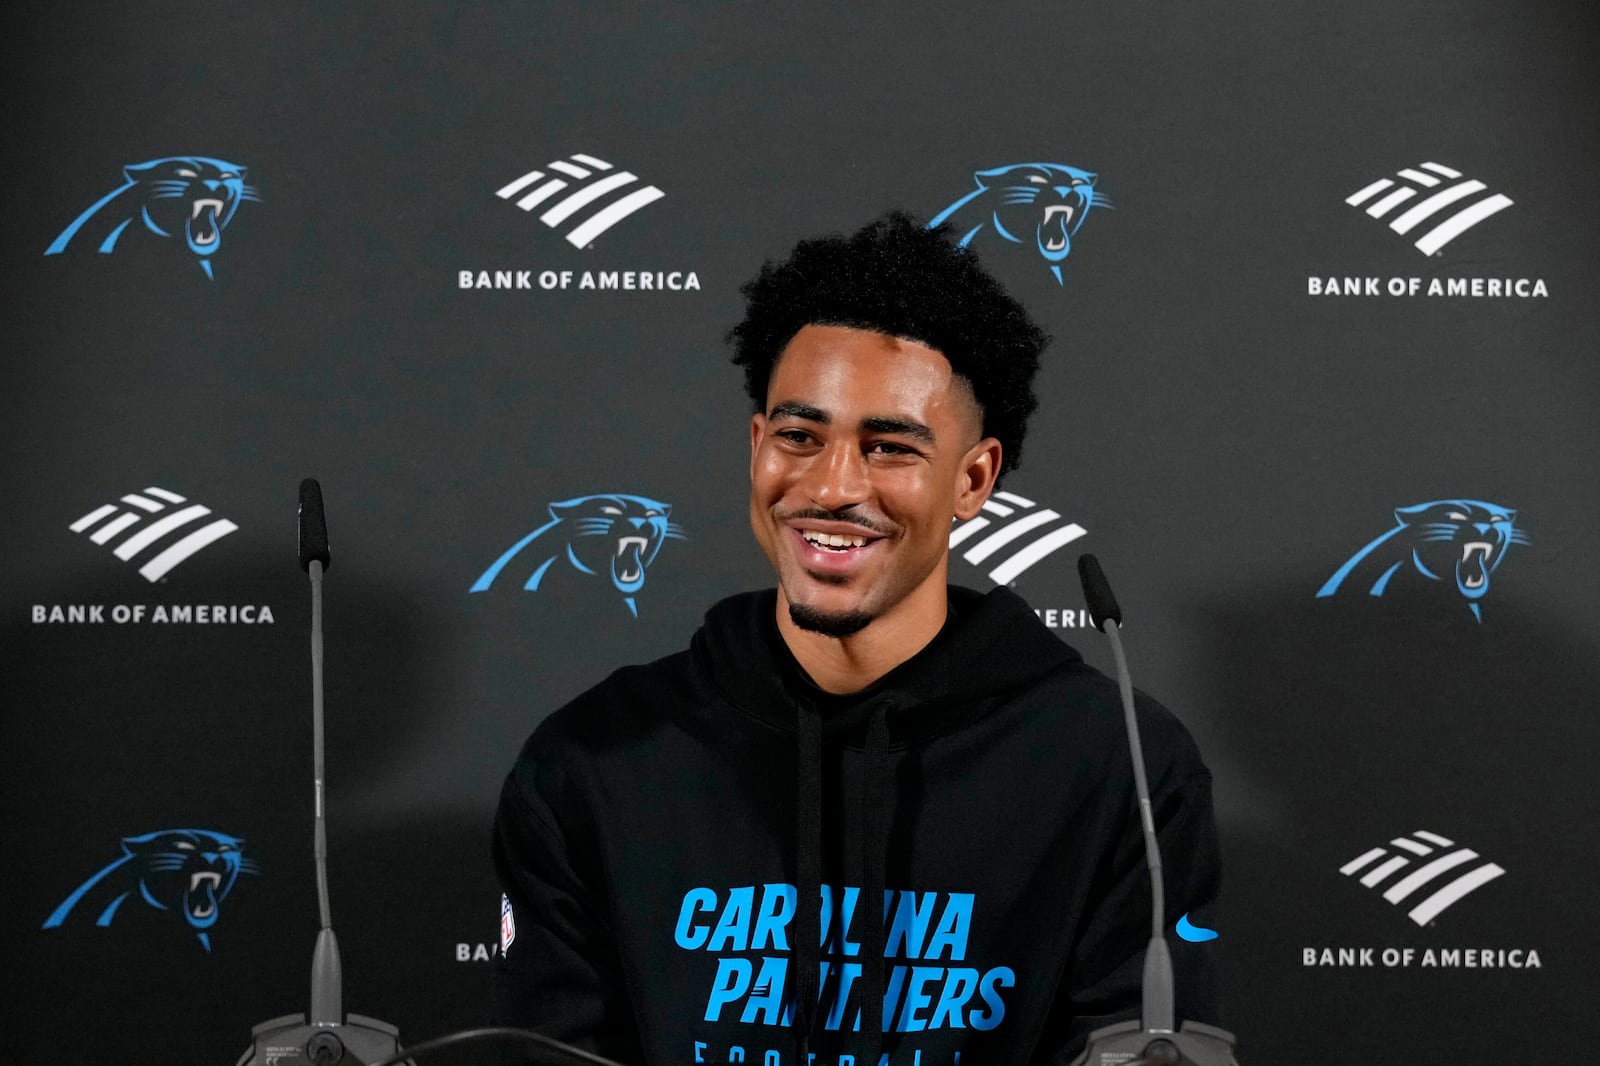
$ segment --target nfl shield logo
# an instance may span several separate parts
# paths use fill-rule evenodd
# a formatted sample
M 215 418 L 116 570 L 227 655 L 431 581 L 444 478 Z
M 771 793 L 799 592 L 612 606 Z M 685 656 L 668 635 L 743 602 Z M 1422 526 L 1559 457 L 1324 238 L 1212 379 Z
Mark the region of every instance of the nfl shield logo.
M 514 941 L 516 932 L 514 914 L 508 896 L 502 893 L 501 904 L 500 927 L 500 948 L 502 957 Z

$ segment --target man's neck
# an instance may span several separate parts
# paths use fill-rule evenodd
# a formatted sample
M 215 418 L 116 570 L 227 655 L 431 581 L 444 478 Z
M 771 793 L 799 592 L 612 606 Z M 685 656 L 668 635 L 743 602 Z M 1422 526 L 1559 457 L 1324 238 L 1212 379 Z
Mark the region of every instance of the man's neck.
M 818 687 L 829 693 L 842 694 L 862 691 L 925 648 L 941 631 L 949 611 L 947 587 L 941 573 L 856 633 L 840 639 L 800 628 L 790 617 L 789 604 L 780 586 L 778 591 L 776 620 L 779 633 L 801 667 Z

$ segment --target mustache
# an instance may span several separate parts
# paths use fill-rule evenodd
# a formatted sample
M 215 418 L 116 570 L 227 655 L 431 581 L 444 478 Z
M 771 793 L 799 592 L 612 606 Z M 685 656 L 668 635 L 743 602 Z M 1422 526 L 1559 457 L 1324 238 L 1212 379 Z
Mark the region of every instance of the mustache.
M 885 518 L 852 505 L 838 510 L 829 510 L 815 507 L 775 510 L 774 517 L 779 521 L 802 520 L 833 521 L 850 523 L 884 536 L 894 535 L 899 527 Z

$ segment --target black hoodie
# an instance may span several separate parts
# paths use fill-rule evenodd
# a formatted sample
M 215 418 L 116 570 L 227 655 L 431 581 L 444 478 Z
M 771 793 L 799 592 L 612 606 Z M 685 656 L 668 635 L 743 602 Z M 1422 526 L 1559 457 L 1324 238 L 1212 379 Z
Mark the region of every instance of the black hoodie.
M 627 1063 L 798 1066 L 989 1066 L 1070 1061 L 1092 1028 L 1138 1015 L 1141 962 L 1150 927 L 1150 894 L 1117 686 L 1050 633 L 1016 594 L 950 588 L 951 619 L 930 645 L 862 693 L 836 697 L 813 686 L 777 633 L 774 591 L 736 596 L 713 605 L 687 652 L 619 671 L 548 718 L 531 736 L 504 787 L 495 826 L 494 858 L 506 896 L 496 985 L 498 1017 Z M 1164 863 L 1179 1018 L 1217 1023 L 1210 946 L 1171 935 L 1178 914 L 1205 927 L 1219 879 L 1208 773 L 1188 733 L 1167 710 L 1141 696 L 1138 709 Z M 859 901 L 884 899 L 879 923 Z

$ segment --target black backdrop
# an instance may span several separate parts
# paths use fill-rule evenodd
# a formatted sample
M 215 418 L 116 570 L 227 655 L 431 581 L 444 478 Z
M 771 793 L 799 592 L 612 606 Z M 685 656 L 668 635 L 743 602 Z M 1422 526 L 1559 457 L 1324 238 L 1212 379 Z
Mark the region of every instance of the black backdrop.
M 228 1063 L 256 1021 L 302 1008 L 313 930 L 307 590 L 293 560 L 295 485 L 322 479 L 335 549 L 327 596 L 333 912 L 347 959 L 346 1006 L 396 1022 L 411 1042 L 481 1020 L 499 909 L 485 847 L 494 795 L 517 745 L 543 715 L 614 668 L 680 648 L 712 599 L 769 580 L 744 519 L 747 409 L 720 337 L 739 315 L 738 284 L 802 235 L 851 229 L 892 205 L 930 217 L 974 189 L 975 172 L 1032 163 L 1088 170 L 1109 202 L 1083 214 L 1058 284 L 1030 232 L 1009 244 L 989 226 L 972 245 L 1055 336 L 1011 510 L 991 526 L 1055 512 L 978 565 L 954 553 L 955 580 L 985 588 L 997 561 L 1074 522 L 1085 532 L 1011 579 L 1052 625 L 1103 665 L 1104 649 L 1083 635 L 1070 557 L 1093 549 L 1120 590 L 1138 682 L 1180 710 L 1215 769 L 1227 871 L 1218 949 L 1245 1062 L 1555 1061 L 1600 1001 L 1592 865 L 1600 841 L 1588 764 L 1600 740 L 1595 494 L 1596 86 L 1594 7 L 1574 2 L 957 5 L 912 6 L 40 5 L 10 15 L 2 69 L 7 107 L 5 496 L 14 508 L 1 572 L 5 1062 Z M 668 502 L 685 538 L 665 540 L 635 598 L 561 560 L 537 591 L 522 588 L 528 568 L 469 592 L 496 557 L 549 520 L 551 503 L 619 493 Z M 123 839 L 187 829 L 203 851 L 236 836 L 250 864 L 219 901 L 207 948 L 179 912 L 170 872 L 95 925 L 130 866 L 117 867 L 51 926 L 72 892 L 123 854 Z M 204 256 L 170 223 L 154 180 L 213 181 L 231 164 L 252 187 Z M 1479 600 L 1429 556 L 1421 522 L 1483 524 L 1495 567 Z M 1371 570 L 1318 597 L 1341 563 L 1396 526 L 1395 508 L 1441 504 L 1388 542 L 1401 568 L 1378 597 Z M 563 172 L 571 188 L 625 171 L 637 177 L 550 225 L 514 202 Z M 1476 853 L 1398 906 L 1382 896 L 1427 847 Z M 578 248 L 563 238 L 596 210 L 648 185 L 665 194 Z M 166 169 L 107 205 L 57 255 L 44 252 L 133 165 L 164 159 Z M 151 582 L 139 568 L 219 516 L 236 526 Z M 1502 872 L 1419 925 L 1407 911 L 1430 892 L 1491 864 Z M 1427 255 L 1416 239 L 1495 194 L 1512 201 Z M 1412 863 L 1370 887 L 1340 869 L 1377 847 Z M 1429 195 L 1482 183 L 1402 236 L 1389 225 Z M 117 556 L 140 530 L 197 503 L 212 511 Z M 495 192 L 536 170 L 544 176 L 506 199 Z M 96 247 L 121 219 L 131 223 L 108 254 Z

